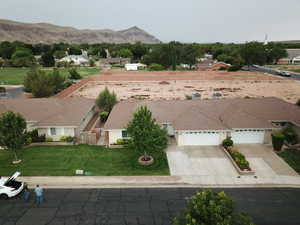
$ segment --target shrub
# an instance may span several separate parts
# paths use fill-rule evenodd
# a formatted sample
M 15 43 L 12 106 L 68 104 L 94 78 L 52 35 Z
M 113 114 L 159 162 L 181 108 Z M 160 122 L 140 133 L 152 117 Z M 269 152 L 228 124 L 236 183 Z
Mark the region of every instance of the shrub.
M 277 151 L 280 151 L 283 145 L 285 137 L 284 134 L 280 133 L 274 133 L 270 136 L 272 137 L 272 141 L 273 149 Z
M 40 142 L 45 142 L 46 139 L 45 134 L 41 135 L 38 134 L 38 130 L 36 129 L 34 130 L 33 130 L 29 132 L 27 132 L 27 135 L 31 138 L 31 142 L 33 143 Z
M 100 113 L 100 118 L 101 122 L 106 122 L 107 119 L 109 115 L 109 113 L 105 111 L 101 112 Z
M 53 142 L 53 138 L 51 137 L 46 137 L 45 141 L 48 142 Z
M 185 99 L 188 100 L 192 100 L 192 96 L 190 95 L 185 95 Z
M 81 79 L 82 77 L 78 72 L 76 69 L 77 68 L 71 68 L 69 71 L 69 79 L 78 80 L 76 79 Z
M 69 80 L 64 83 L 64 88 L 67 88 L 73 85 L 75 83 Z
M 227 138 L 223 140 L 222 145 L 226 150 L 229 146 L 233 146 L 233 142 L 231 138 L 232 137 L 227 137 Z
M 4 87 L 0 87 L 0 93 L 5 93 L 6 92 L 6 88 Z
M 60 136 L 60 141 L 63 142 L 69 142 L 69 143 L 74 141 L 74 137 L 70 136 L 62 136 L 61 138 Z
M 246 170 L 250 170 L 249 162 L 248 162 L 245 157 L 242 153 L 235 151 L 237 152 L 230 152 L 229 150 L 229 152 L 234 160 L 240 168 L 240 169 L 244 170 L 248 169 Z
M 227 70 L 227 68 L 223 66 L 222 66 L 218 69 L 222 71 L 223 69 L 223 71 L 226 70 Z
M 129 139 L 124 139 L 120 138 L 122 139 L 117 139 L 116 143 L 113 144 L 116 145 L 120 145 L 127 146 L 129 141 L 127 140 Z
M 158 64 L 152 64 L 149 66 L 149 70 L 152 71 L 159 71 L 164 70 L 164 67 L 162 65 Z
M 284 128 L 282 132 L 285 137 L 285 140 L 290 144 L 294 144 L 298 143 L 298 136 L 296 132 L 290 127 L 286 127 L 288 128 Z
M 237 71 L 241 69 L 241 66 L 239 65 L 234 65 L 230 67 L 227 69 L 227 71 L 232 72 L 233 72 Z
M 244 213 L 236 214 L 234 213 L 233 200 L 230 196 L 226 195 L 223 191 L 218 193 L 211 190 L 204 190 L 196 193 L 188 202 L 186 207 L 174 220 L 173 225 L 205 225 L 227 224 L 236 225 L 253 225 L 249 216 Z

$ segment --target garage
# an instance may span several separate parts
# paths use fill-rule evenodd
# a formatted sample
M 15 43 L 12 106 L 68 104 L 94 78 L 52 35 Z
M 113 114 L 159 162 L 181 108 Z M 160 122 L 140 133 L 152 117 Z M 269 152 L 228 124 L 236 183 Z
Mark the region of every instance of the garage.
M 264 130 L 260 130 L 248 129 L 246 130 L 236 130 L 233 132 L 231 132 L 231 137 L 234 143 L 237 144 L 260 144 L 264 143 L 264 138 L 265 132 Z
M 182 141 L 181 145 L 191 145 L 189 146 L 196 145 L 208 145 L 206 146 L 213 145 L 219 145 L 220 141 L 220 134 L 219 132 L 209 131 L 203 131 L 199 132 L 186 132 L 182 134 Z

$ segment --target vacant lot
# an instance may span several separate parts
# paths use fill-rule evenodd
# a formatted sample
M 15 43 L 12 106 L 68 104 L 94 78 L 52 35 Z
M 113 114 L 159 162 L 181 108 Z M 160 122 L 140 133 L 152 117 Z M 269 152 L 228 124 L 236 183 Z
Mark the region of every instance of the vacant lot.
M 271 80 L 267 81 L 251 80 L 247 81 L 239 80 L 209 81 L 211 80 L 201 81 L 197 80 L 183 81 L 120 81 L 96 81 L 87 83 L 87 85 L 79 89 L 71 95 L 74 96 L 81 96 L 89 98 L 96 98 L 99 92 L 100 92 L 106 87 L 115 92 L 120 100 L 133 99 L 151 99 L 155 100 L 164 99 L 185 99 L 185 96 L 194 93 L 200 93 L 203 99 L 209 99 L 213 97 L 213 93 L 222 93 L 222 98 L 249 97 L 268 97 L 272 96 L 280 98 L 292 103 L 294 103 L 300 98 L 300 83 L 292 80 L 280 79 L 282 80 Z
M 30 69 L 28 68 L 0 68 L 0 84 L 17 85 L 23 84 L 23 81 L 26 74 Z M 100 70 L 99 68 L 83 67 L 79 67 L 81 68 L 77 68 L 78 72 L 84 77 L 95 75 L 99 75 Z M 69 69 L 64 68 L 62 69 L 63 68 L 59 69 L 60 73 L 66 77 L 67 75 L 68 77 L 68 71 Z M 42 68 L 43 70 L 50 71 L 53 69 L 51 68 Z
M 8 176 L 12 174 L 16 171 L 20 171 L 25 176 L 70 176 L 75 175 L 75 169 L 82 169 L 91 173 L 91 175 L 106 176 L 149 175 L 169 175 L 168 165 L 165 154 L 155 155 L 155 163 L 148 167 L 140 166 L 137 162 L 138 154 L 132 150 L 126 149 L 109 149 L 97 146 L 78 145 L 80 146 L 40 146 L 30 147 L 20 151 L 19 155 L 23 162 L 18 165 L 12 165 L 13 156 L 12 153 L 6 150 L 0 150 L 0 176 Z

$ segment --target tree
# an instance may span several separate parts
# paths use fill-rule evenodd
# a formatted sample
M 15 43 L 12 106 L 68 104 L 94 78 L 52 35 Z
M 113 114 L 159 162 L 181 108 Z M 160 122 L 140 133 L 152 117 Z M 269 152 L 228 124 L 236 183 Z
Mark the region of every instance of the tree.
M 33 66 L 36 62 L 36 61 L 33 55 L 31 50 L 21 47 L 19 49 L 18 47 L 14 53 L 13 52 L 12 59 L 13 65 L 17 67 L 28 67 Z
M 195 65 L 197 61 L 197 58 L 201 57 L 203 54 L 201 50 L 198 45 L 194 44 L 190 44 L 183 47 L 182 58 L 182 62 L 189 65 L 191 70 L 193 65 Z
M 17 150 L 20 150 L 25 145 L 27 136 L 25 130 L 26 132 L 26 122 L 24 118 L 19 114 L 16 114 L 12 112 L 5 112 L 0 115 L 0 146 L 4 146 L 13 151 L 16 162 L 18 159 Z
M 42 65 L 46 67 L 53 67 L 55 64 L 55 60 L 52 53 L 50 51 L 45 53 L 41 56 Z
M 285 48 L 280 44 L 275 43 L 271 42 L 267 45 L 265 46 L 266 50 L 267 58 L 267 63 L 271 64 L 275 63 L 276 64 L 279 59 L 287 57 L 287 52 Z
M 12 43 L 5 41 L 0 44 L 0 57 L 2 57 L 4 59 L 11 59 L 12 56 L 15 51 L 15 47 Z
M 176 225 L 188 225 L 186 224 L 195 225 L 253 225 L 251 218 L 244 213 L 234 214 L 233 200 L 230 196 L 226 195 L 223 191 L 218 193 L 214 192 L 211 190 L 198 191 L 188 202 L 187 206 L 175 219 L 173 224 Z
M 143 155 L 143 159 L 146 160 L 148 159 L 148 154 L 153 154 L 161 151 L 167 147 L 168 140 L 167 137 L 167 131 L 159 125 L 153 117 L 151 112 L 146 106 L 142 106 L 134 113 L 133 118 L 129 123 L 126 130 L 127 130 L 129 137 L 130 135 L 129 147 L 135 150 Z
M 68 49 L 69 56 L 70 55 L 81 55 L 82 54 L 81 50 L 79 46 L 74 46 L 76 45 L 72 46 Z
M 102 110 L 110 113 L 113 107 L 117 102 L 117 98 L 115 93 L 113 91 L 112 93 L 108 90 L 107 86 L 98 96 L 96 100 L 96 103 L 98 107 Z
M 240 54 L 243 59 L 248 66 L 251 65 L 255 64 L 264 65 L 267 61 L 267 55 L 264 44 L 259 42 L 248 42 L 242 46 L 240 50 Z
M 117 54 L 118 54 L 119 57 L 128 58 L 132 58 L 133 56 L 132 52 L 128 49 L 126 48 L 122 48 L 124 49 L 120 49 Z
M 54 52 L 54 57 L 57 59 L 61 59 L 66 56 L 66 52 L 62 50 L 58 50 Z
M 147 47 L 143 44 L 140 42 L 138 42 L 134 44 L 131 49 L 133 56 L 134 59 L 139 60 L 147 53 Z
M 24 82 L 25 91 L 27 92 L 31 92 L 34 97 L 48 97 L 53 95 L 57 93 L 62 90 L 65 86 L 65 78 L 61 75 L 57 69 L 53 69 L 52 73 L 47 73 L 44 71 L 36 69 L 32 69 L 27 73 L 25 77 Z

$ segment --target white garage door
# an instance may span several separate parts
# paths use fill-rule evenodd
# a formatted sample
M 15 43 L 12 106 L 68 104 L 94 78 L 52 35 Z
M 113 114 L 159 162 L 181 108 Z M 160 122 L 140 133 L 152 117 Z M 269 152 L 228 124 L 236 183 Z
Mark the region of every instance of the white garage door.
M 188 132 L 183 134 L 184 145 L 219 145 L 220 135 L 218 132 Z
M 253 144 L 257 143 L 258 144 L 262 144 L 264 141 L 264 136 L 265 132 L 262 130 L 237 130 L 231 133 L 231 135 L 232 139 L 235 144 Z

